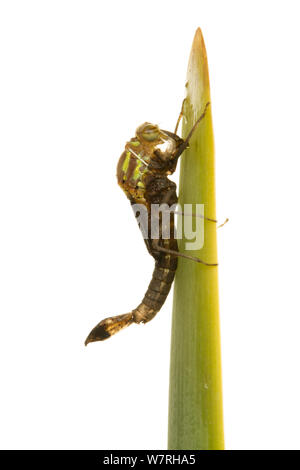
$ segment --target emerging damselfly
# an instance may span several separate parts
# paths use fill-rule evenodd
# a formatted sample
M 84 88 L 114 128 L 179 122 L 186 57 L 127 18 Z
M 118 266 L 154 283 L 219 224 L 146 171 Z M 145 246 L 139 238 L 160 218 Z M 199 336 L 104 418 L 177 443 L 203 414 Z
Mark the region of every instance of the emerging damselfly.
M 167 177 L 175 171 L 179 157 L 187 147 L 196 128 L 205 117 L 207 108 L 211 104 L 207 102 L 202 113 L 184 140 L 177 135 L 178 126 L 183 113 L 183 106 L 179 116 L 174 133 L 161 129 L 157 126 L 146 122 L 137 128 L 135 137 L 126 143 L 124 151 L 119 160 L 117 168 L 117 176 L 118 182 L 132 205 L 138 204 L 144 206 L 147 213 L 149 223 L 152 215 L 152 206 L 166 204 L 170 209 L 178 200 L 176 190 L 176 184 Z M 106 339 L 133 323 L 147 323 L 158 313 L 165 301 L 173 282 L 177 265 L 177 257 L 187 258 L 207 266 L 217 266 L 178 251 L 177 241 L 175 236 L 174 217 L 174 212 L 170 211 L 170 235 L 167 239 L 162 236 L 162 218 L 158 217 L 158 238 L 151 238 L 150 223 L 145 227 L 141 227 L 143 232 L 147 231 L 149 236 L 144 238 L 148 250 L 155 260 L 155 267 L 151 281 L 141 303 L 129 313 L 104 319 L 91 331 L 86 340 L 85 344 Z M 214 222 L 218 222 L 212 219 L 206 219 Z

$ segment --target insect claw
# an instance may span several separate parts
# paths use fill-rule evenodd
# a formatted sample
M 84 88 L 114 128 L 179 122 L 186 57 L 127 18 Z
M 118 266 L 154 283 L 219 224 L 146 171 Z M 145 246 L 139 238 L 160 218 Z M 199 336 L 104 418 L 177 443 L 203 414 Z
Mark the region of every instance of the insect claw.
M 218 226 L 217 227 L 217 228 L 221 228 L 222 227 L 229 222 L 229 218 L 226 218 L 226 219 L 223 223 Z

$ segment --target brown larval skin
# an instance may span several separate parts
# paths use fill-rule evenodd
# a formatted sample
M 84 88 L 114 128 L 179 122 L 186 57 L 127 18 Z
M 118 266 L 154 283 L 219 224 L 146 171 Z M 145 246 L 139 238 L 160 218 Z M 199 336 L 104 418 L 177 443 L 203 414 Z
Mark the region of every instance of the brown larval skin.
M 105 340 L 122 329 L 133 323 L 147 323 L 158 313 L 165 301 L 173 282 L 177 265 L 178 248 L 175 236 L 174 219 L 174 212 L 170 210 L 170 237 L 166 239 L 162 237 L 162 214 L 157 216 L 157 225 L 159 229 L 158 239 L 152 239 L 150 231 L 151 227 L 152 204 L 160 205 L 165 204 L 170 208 L 173 204 L 177 203 L 176 184 L 167 178 L 176 170 L 178 158 L 187 147 L 190 139 L 196 127 L 204 117 L 209 103 L 207 103 L 202 114 L 196 122 L 185 140 L 181 139 L 178 135 L 164 130 L 160 130 L 156 125 L 145 123 L 137 129 L 136 136 L 127 143 L 118 163 L 117 170 L 117 176 L 118 182 L 132 204 L 138 204 L 147 210 L 148 224 L 141 228 L 144 234 L 145 242 L 148 250 L 155 260 L 155 267 L 151 281 L 141 303 L 129 313 L 104 319 L 92 330 L 85 341 L 86 345 L 91 342 Z M 171 249 L 173 253 L 163 251 Z

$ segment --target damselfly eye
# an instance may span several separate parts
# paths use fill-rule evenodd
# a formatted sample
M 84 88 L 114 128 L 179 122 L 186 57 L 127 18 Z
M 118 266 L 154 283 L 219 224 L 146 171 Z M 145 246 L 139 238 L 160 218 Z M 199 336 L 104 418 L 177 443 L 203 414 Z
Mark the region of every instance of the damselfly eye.
M 139 133 L 145 141 L 152 142 L 159 139 L 160 132 L 158 127 L 155 125 L 147 123 L 144 124 L 138 128 L 137 133 Z
M 146 128 L 142 134 L 143 138 L 148 141 L 150 141 L 150 142 L 158 139 L 159 137 L 159 131 L 157 127 L 152 126 L 147 128 Z

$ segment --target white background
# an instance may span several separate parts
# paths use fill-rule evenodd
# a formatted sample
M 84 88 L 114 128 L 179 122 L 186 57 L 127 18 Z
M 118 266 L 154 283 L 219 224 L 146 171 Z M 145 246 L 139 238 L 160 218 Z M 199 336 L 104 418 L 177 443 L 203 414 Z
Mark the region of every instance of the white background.
M 187 61 L 196 27 L 201 26 L 208 51 L 216 148 L 218 217 L 230 217 L 230 223 L 219 231 L 220 288 L 226 447 L 230 449 L 300 449 L 299 363 L 300 345 L 299 260 L 299 219 L 298 215 L 300 146 L 299 131 L 300 102 L 299 29 L 298 1 L 108 1 L 50 1 L 2 1 L 0 5 L 0 100 L 1 310 L 0 341 L 1 366 L 0 439 L 1 448 L 44 449 L 165 449 L 167 437 L 168 379 L 172 294 L 157 317 L 146 326 L 134 326 L 106 342 L 83 347 L 84 339 L 92 327 L 107 315 L 126 313 L 138 305 L 150 280 L 153 266 L 127 201 L 115 180 L 116 164 L 126 142 L 141 122 L 152 121 L 173 130 L 184 94 Z

